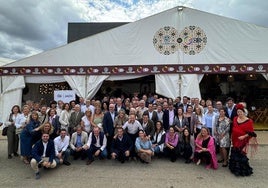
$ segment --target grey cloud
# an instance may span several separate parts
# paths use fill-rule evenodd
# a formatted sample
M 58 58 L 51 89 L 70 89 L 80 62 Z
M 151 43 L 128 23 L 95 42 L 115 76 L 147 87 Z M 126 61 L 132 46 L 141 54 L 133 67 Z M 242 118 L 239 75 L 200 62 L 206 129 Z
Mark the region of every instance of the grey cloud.
M 16 1 L 12 0 L 7 1 L 1 0 L 0 13 L 0 38 L 5 38 L 5 42 L 12 43 L 12 46 L 6 43 L 1 47 L 5 49 L 0 51 L 0 56 L 15 59 L 28 56 L 35 52 L 50 49 L 65 44 L 67 40 L 67 30 L 68 22 L 75 21 L 82 21 L 80 14 L 81 14 L 81 6 L 78 6 L 74 1 L 64 0 L 47 1 L 25 0 Z
M 189 6 L 197 9 L 217 14 L 268 27 L 268 10 L 267 12 L 268 5 L 267 1 L 258 0 L 254 1 L 250 0 L 232 0 L 228 1 L 210 0 L 142 0 L 137 1 L 131 0 L 124 1 L 124 0 L 115 1 L 105 0 L 100 1 L 92 0 L 41 0 L 0 0 L 0 57 L 4 57 L 14 59 L 19 59 L 25 57 L 66 44 L 67 38 L 67 30 L 68 22 L 119 21 L 134 21 L 142 18 L 179 5 Z

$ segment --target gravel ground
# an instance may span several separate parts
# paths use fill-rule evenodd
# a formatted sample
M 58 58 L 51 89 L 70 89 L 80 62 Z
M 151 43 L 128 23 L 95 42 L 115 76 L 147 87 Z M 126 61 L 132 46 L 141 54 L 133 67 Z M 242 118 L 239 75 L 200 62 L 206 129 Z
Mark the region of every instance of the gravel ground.
M 18 158 L 7 159 L 7 146 L 5 138 L 0 138 L 0 162 L 1 166 L 0 171 L 1 180 L 0 187 L 6 188 L 11 187 L 62 187 L 66 188 L 71 187 L 88 187 L 92 188 L 96 187 L 100 188 L 105 187 L 114 187 L 118 188 L 123 187 L 149 187 L 158 188 L 196 187 L 237 188 L 262 188 L 267 187 L 268 181 L 267 175 L 268 169 L 268 132 L 259 132 L 259 147 L 258 152 L 254 158 L 250 158 L 250 163 L 254 170 L 254 174 L 249 177 L 237 177 L 230 173 L 228 169 L 220 166 L 218 170 L 206 170 L 204 165 L 197 166 L 193 163 L 186 165 L 182 159 L 177 160 L 174 164 L 166 159 L 154 159 L 151 164 L 144 164 L 134 161 L 127 162 L 122 164 L 112 160 L 95 161 L 89 166 L 85 165 L 85 161 L 69 161 L 73 164 L 69 166 L 60 166 L 55 169 L 40 170 L 41 177 L 39 180 L 35 180 L 34 172 L 29 165 L 26 165 Z

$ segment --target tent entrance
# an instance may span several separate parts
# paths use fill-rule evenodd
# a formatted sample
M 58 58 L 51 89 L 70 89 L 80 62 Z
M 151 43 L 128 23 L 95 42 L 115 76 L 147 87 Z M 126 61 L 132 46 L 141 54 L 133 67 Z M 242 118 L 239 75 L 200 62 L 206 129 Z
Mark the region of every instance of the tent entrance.
M 268 97 L 268 83 L 266 79 L 260 74 L 223 74 L 219 75 L 211 74 L 206 74 L 203 78 L 200 84 L 200 89 L 202 96 L 202 98 L 206 99 L 210 98 L 214 100 L 220 100 L 224 102 L 227 97 L 231 96 L 237 101 L 246 101 L 249 109 L 251 106 L 260 107 L 264 107 L 268 102 L 267 95 Z
M 104 81 L 101 87 L 97 93 L 95 97 L 96 98 L 102 99 L 104 96 L 108 96 L 121 97 L 121 95 L 127 96 L 131 96 L 135 93 L 141 94 L 139 95 L 146 94 L 155 93 L 155 76 L 153 75 L 148 75 L 150 76 L 146 76 L 134 79 L 126 80 L 120 80 L 112 81 L 108 80 Z

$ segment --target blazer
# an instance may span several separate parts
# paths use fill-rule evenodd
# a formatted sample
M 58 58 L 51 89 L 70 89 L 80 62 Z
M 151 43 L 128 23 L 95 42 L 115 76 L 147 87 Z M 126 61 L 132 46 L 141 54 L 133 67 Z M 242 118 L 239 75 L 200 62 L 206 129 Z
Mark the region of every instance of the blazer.
M 39 140 L 34 146 L 32 150 L 32 156 L 38 163 L 42 160 L 42 156 L 44 151 L 43 141 L 41 140 Z M 53 140 L 49 139 L 47 145 L 45 156 L 45 157 L 49 157 L 49 162 L 52 163 L 55 158 L 55 148 Z
M 194 132 L 194 127 L 196 126 L 197 122 L 197 117 L 195 113 L 193 112 L 191 115 L 191 121 L 189 122 L 187 117 L 185 117 L 186 121 L 187 121 L 186 125 L 189 129 L 190 130 L 190 134 L 193 134 Z
M 75 128 L 73 127 L 75 127 L 81 123 L 81 120 L 84 115 L 84 113 L 80 112 L 79 111 L 77 115 L 76 116 L 76 112 L 72 112 L 69 120 L 69 127 Z
M 145 128 L 143 126 L 143 119 L 140 119 L 139 121 L 143 128 L 147 136 L 151 135 L 149 136 L 152 138 L 154 134 L 155 128 L 153 121 L 149 119 L 147 124 Z
M 77 132 L 74 132 L 72 135 L 70 143 L 70 146 L 72 150 L 75 150 L 76 146 L 77 138 Z M 82 146 L 86 144 L 88 140 L 88 136 L 87 132 L 83 131 L 82 130 L 81 137 Z
M 115 112 L 117 112 L 118 113 L 117 103 L 115 106 Z M 126 111 L 125 107 L 122 105 L 120 109 L 121 110 L 122 108 L 125 112 Z
M 113 120 L 111 115 L 109 111 L 105 113 L 103 119 L 103 129 L 104 133 L 110 135 L 108 136 L 113 136 L 114 134 L 114 120 Z M 115 114 L 114 119 L 117 115 L 117 113 L 115 110 L 114 112 Z
M 169 126 L 170 128 L 169 119 L 169 110 L 165 110 L 163 116 L 163 126 L 165 130 L 168 130 Z M 175 121 L 176 114 L 177 114 L 175 109 L 173 110 L 174 114 L 174 119 Z M 173 122 L 174 124 L 174 121 Z
M 157 113 L 158 112 L 154 111 L 152 112 L 152 116 L 150 120 L 152 120 L 154 123 L 155 125 L 158 119 Z M 149 111 L 148 110 L 145 112 L 149 114 Z
M 225 111 L 226 118 L 227 116 L 232 122 L 235 116 L 237 116 L 237 111 L 235 105 L 231 113 L 231 115 L 230 117 L 228 113 L 228 109 L 226 106 Z
M 176 126 L 179 128 L 185 128 L 183 127 L 188 126 L 188 121 L 183 115 L 183 118 L 181 122 L 180 123 L 179 119 L 177 115 L 174 120 L 173 124 L 176 128 Z
M 188 106 L 191 106 L 189 104 L 185 104 L 185 106 L 182 102 L 178 107 L 178 108 L 182 108 L 184 113 L 187 111 Z M 186 109 L 186 110 L 185 111 L 185 109 Z
M 113 138 L 111 149 L 112 154 L 113 152 L 115 153 L 120 152 L 131 151 L 133 147 L 133 143 L 129 136 L 128 135 L 124 133 L 123 136 L 122 140 L 120 142 L 120 138 L 119 140 L 118 135 L 114 140 Z
M 60 116 L 59 120 L 61 125 L 65 127 L 67 127 L 69 125 L 69 121 L 70 115 L 71 112 L 69 112 L 65 110 L 63 110 L 60 115 Z
M 54 131 L 52 132 L 56 133 L 61 129 L 61 125 L 59 121 L 59 117 L 57 114 L 52 120 L 52 126 L 54 127 Z

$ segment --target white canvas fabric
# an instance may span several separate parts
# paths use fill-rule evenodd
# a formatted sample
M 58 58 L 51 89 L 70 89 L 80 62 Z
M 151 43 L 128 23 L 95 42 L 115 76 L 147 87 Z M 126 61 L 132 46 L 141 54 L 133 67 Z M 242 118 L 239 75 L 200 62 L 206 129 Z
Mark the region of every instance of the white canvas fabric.
M 181 65 L 204 64 L 208 65 L 223 64 L 235 65 L 236 64 L 268 64 L 267 48 L 268 40 L 268 29 L 263 27 L 216 15 L 185 7 L 179 10 L 177 7 L 171 9 L 149 17 L 82 39 L 55 49 L 49 50 L 39 54 L 4 65 L 4 67 L 34 67 L 38 66 L 45 67 L 78 66 L 76 67 L 93 66 L 115 66 L 146 65 Z M 200 27 L 207 37 L 207 41 L 202 50 L 194 55 L 185 54 L 181 48 L 169 55 L 163 55 L 154 47 L 153 40 L 157 32 L 167 26 L 174 28 L 180 35 L 184 29 L 191 26 Z M 202 77 L 195 74 L 189 75 L 181 74 L 181 87 L 178 86 L 178 74 L 156 75 L 156 92 L 162 95 L 173 98 L 179 95 L 186 95 L 190 97 L 200 97 L 199 83 Z M 102 82 L 112 76 L 106 75 L 75 76 L 63 76 L 76 92 L 78 96 L 89 98 L 93 97 L 101 86 Z M 125 76 L 120 76 L 122 80 L 129 78 Z M 119 79 L 116 75 L 113 79 Z M 133 75 L 134 77 L 143 75 Z M 173 87 L 165 87 L 170 85 Z M 267 80 L 267 73 L 265 77 Z
M 0 116 L 3 121 L 5 121 L 12 107 L 12 106 L 16 104 L 20 106 L 22 101 L 22 90 L 25 86 L 24 77 L 22 76 L 2 76 L 4 77 L 0 77 L 1 84 L 0 107 Z

